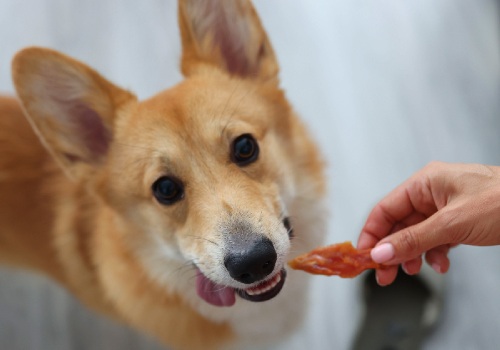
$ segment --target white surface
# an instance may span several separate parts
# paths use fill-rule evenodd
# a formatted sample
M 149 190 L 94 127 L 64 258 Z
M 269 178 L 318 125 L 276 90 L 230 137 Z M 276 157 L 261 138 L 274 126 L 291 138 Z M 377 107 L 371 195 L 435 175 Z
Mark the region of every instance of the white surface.
M 499 9 L 495 1 L 440 0 L 399 1 L 345 0 L 260 0 L 255 2 L 281 63 L 283 85 L 290 99 L 317 137 L 329 164 L 331 221 L 328 242 L 355 240 L 369 210 L 383 195 L 429 161 L 478 162 L 500 165 L 500 46 Z M 31 45 L 49 46 L 83 60 L 113 81 L 146 97 L 179 81 L 178 62 L 180 51 L 174 1 L 91 0 L 0 0 L 0 91 L 11 92 L 9 61 L 18 49 Z M 157 345 L 85 311 L 62 291 L 41 278 L 3 270 L 0 274 L 0 343 L 4 349 L 160 349 Z M 500 343 L 499 321 L 500 309 L 500 247 L 481 248 L 459 247 L 451 254 L 452 264 L 448 277 L 446 303 L 442 322 L 426 343 L 425 349 L 496 349 Z M 281 349 L 348 349 L 357 326 L 361 303 L 355 281 L 332 278 L 314 278 L 314 294 L 318 299 L 312 306 L 310 316 L 303 329 Z

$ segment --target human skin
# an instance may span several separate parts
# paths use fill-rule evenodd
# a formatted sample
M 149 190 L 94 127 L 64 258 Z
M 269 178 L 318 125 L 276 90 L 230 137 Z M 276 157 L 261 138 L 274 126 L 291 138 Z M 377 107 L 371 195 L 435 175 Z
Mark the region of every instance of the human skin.
M 424 255 L 427 263 L 439 273 L 447 272 L 450 265 L 448 254 L 450 248 L 461 244 L 479 246 L 500 245 L 500 167 L 477 164 L 463 164 L 432 162 L 416 173 L 392 191 L 375 206 L 370 213 L 360 234 L 357 245 L 359 249 L 373 248 L 371 254 L 373 260 L 392 267 L 376 271 L 377 282 L 381 285 L 391 284 L 395 280 L 399 264 L 407 274 L 413 275 L 420 271 Z

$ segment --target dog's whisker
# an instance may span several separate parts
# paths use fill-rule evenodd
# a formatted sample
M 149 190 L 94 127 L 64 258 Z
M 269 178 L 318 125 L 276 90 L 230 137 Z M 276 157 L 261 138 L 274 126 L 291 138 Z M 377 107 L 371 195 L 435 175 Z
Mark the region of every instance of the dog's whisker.
M 202 240 L 206 241 L 215 245 L 219 247 L 219 244 L 216 242 L 212 240 L 208 239 L 204 237 L 193 235 L 187 235 L 187 237 L 189 237 Z
M 233 90 L 232 91 L 225 104 L 220 114 L 220 115 L 224 115 L 225 112 L 228 106 L 236 91 L 240 84 L 238 83 L 236 83 Z M 222 130 L 222 133 L 223 135 L 226 129 L 229 124 L 229 122 L 228 122 Z M 229 121 L 232 119 L 230 117 Z
M 236 104 L 231 114 L 231 118 L 233 117 L 237 110 L 237 109 L 244 99 L 251 93 L 255 92 L 258 88 L 256 85 L 253 89 L 249 89 L 243 94 L 242 95 Z

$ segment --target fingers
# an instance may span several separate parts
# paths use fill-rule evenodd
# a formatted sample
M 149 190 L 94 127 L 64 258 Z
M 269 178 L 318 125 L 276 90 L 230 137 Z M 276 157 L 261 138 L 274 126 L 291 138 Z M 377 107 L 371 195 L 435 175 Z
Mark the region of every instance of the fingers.
M 427 263 L 438 273 L 444 274 L 448 271 L 450 264 L 447 254 L 448 254 L 450 247 L 447 245 L 443 245 L 430 250 L 425 254 Z M 394 265 L 387 268 L 376 270 L 376 277 L 377 283 L 381 286 L 386 286 L 392 284 L 396 279 L 398 271 L 398 266 Z M 409 275 L 415 275 L 420 272 L 422 265 L 422 257 L 420 256 L 416 258 L 402 263 L 401 265 L 404 272 Z
M 450 236 L 446 231 L 446 226 L 440 224 L 440 215 L 434 215 L 427 219 L 417 224 L 406 228 L 388 236 L 380 241 L 371 252 L 372 259 L 378 263 L 391 265 L 395 264 L 399 264 L 416 258 L 428 251 L 442 245 L 446 245 L 450 243 Z M 439 263 L 446 263 L 440 258 Z M 439 257 L 443 254 L 437 254 Z
M 405 193 L 404 189 L 399 187 L 395 190 L 375 206 L 369 215 L 360 235 L 358 241 L 358 249 L 364 249 L 372 247 L 379 241 L 389 234 L 396 223 L 400 221 L 412 213 L 414 210 Z
M 441 242 L 446 235 L 442 235 L 438 232 L 432 232 L 426 235 L 426 230 L 432 228 L 432 222 L 429 227 L 428 220 L 409 228 L 400 231 L 395 233 L 384 240 L 372 250 L 371 255 L 374 261 L 388 265 L 393 265 L 389 268 L 377 270 L 376 274 L 379 285 L 384 286 L 390 284 L 395 280 L 398 268 L 398 264 L 402 264 L 402 269 L 409 275 L 414 275 L 420 272 L 422 264 L 422 254 L 425 254 L 425 260 L 437 273 L 446 273 L 450 265 L 448 254 L 450 248 L 450 244 Z
M 438 272 L 443 273 L 447 271 L 449 267 L 448 253 L 450 241 L 446 217 L 437 213 L 438 208 L 442 208 L 446 205 L 448 198 L 446 187 L 440 181 L 439 175 L 443 170 L 444 164 L 431 164 L 410 178 L 391 192 L 373 208 L 366 221 L 358 240 L 358 249 L 372 248 L 371 255 L 373 260 L 387 266 L 376 272 L 377 280 L 380 285 L 386 285 L 392 283 L 396 277 L 399 263 L 408 275 L 418 274 L 421 268 L 424 254 L 427 262 Z M 433 192 L 436 188 L 441 190 Z
M 422 258 L 423 257 L 419 256 L 418 257 L 408 261 L 402 263 L 402 268 L 405 273 L 409 275 L 414 275 L 419 273 L 422 265 Z
M 445 273 L 449 270 L 450 262 L 448 256 L 448 254 L 450 247 L 449 245 L 443 245 L 432 249 L 427 252 L 425 256 L 426 261 L 436 272 L 441 273 Z
M 385 237 L 401 228 L 419 223 L 436 212 L 437 210 L 430 188 L 425 176 L 414 176 L 395 189 L 374 207 L 368 217 L 360 235 L 358 241 L 358 248 L 363 249 L 370 248 L 374 246 Z
M 385 269 L 380 269 L 376 270 L 376 277 L 377 283 L 381 286 L 385 286 L 390 284 L 393 283 L 396 278 L 398 271 L 398 266 L 391 266 Z
M 393 266 L 384 269 L 380 269 L 376 271 L 376 275 L 377 283 L 382 286 L 385 286 L 393 283 L 397 276 L 398 270 L 398 266 Z M 403 263 L 402 268 L 405 273 L 409 275 L 414 275 L 419 273 L 422 265 L 422 259 L 423 258 L 419 257 Z
M 449 268 L 449 260 L 447 256 L 449 249 L 449 244 L 444 240 L 448 236 L 438 231 L 433 227 L 441 227 L 436 225 L 437 216 L 433 216 L 417 224 L 406 228 L 392 234 L 380 241 L 371 252 L 371 256 L 374 261 L 387 265 L 393 265 L 389 268 L 383 269 L 379 269 L 376 274 L 378 283 L 382 286 L 388 285 L 394 281 L 396 277 L 399 263 L 402 267 L 407 274 L 412 275 L 419 273 L 422 265 L 422 254 L 425 253 L 426 261 L 430 265 L 439 273 L 445 273 Z

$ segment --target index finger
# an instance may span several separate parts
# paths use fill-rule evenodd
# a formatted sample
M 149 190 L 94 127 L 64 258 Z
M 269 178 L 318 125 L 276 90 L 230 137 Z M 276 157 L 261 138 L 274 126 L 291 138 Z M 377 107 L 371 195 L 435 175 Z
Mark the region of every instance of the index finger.
M 432 199 L 432 194 L 429 187 L 423 180 L 414 176 L 400 185 L 385 197 L 373 208 L 368 217 L 362 230 L 358 240 L 358 249 L 364 249 L 373 247 L 383 238 L 390 234 L 395 224 L 415 213 L 422 213 L 429 216 L 434 211 L 435 206 Z

